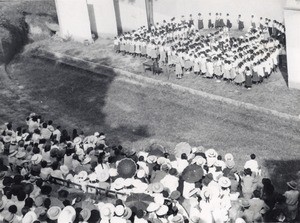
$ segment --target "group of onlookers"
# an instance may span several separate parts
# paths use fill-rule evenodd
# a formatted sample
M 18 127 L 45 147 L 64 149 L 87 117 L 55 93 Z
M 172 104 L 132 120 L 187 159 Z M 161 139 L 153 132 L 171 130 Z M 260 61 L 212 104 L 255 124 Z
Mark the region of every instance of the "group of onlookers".
M 236 166 L 236 157 L 230 153 L 221 155 L 214 149 L 206 149 L 202 147 L 193 147 L 186 143 L 179 143 L 174 149 L 174 153 L 167 153 L 161 145 L 155 144 L 141 151 L 132 151 L 119 146 L 111 146 L 107 143 L 105 134 L 96 132 L 88 136 L 74 128 L 71 134 L 50 120 L 46 121 L 36 114 L 31 114 L 26 120 L 26 125 L 14 128 L 13 123 L 6 123 L 0 127 L 0 222 L 29 223 L 49 222 L 53 223 L 90 222 L 110 223 L 175 222 L 203 222 L 207 223 L 220 222 L 291 222 L 296 220 L 298 216 L 299 185 L 300 173 L 298 179 L 287 182 L 287 190 L 282 194 L 278 193 L 271 180 L 263 175 L 255 154 L 251 154 L 241 169 Z M 111 200 L 98 200 L 90 196 L 96 193 L 96 189 L 89 186 L 117 192 L 117 199 Z M 49 178 L 56 178 L 75 183 L 81 191 L 74 195 L 74 190 L 63 186 L 58 188 L 49 182 Z

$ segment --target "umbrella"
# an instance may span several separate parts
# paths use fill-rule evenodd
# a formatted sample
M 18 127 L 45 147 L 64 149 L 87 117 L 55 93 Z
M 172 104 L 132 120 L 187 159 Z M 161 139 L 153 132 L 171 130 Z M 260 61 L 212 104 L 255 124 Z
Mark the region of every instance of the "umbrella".
M 164 156 L 164 152 L 165 150 L 163 146 L 159 144 L 155 143 L 151 144 L 147 150 L 145 151 L 149 153 L 149 155 L 162 156 Z
M 154 202 L 154 198 L 147 194 L 141 193 L 134 193 L 127 197 L 126 202 L 125 202 L 127 206 L 132 208 L 133 207 L 137 207 L 137 208 L 142 210 L 146 210 L 150 203 L 153 202 Z
M 125 178 L 129 178 L 133 177 L 136 173 L 137 169 L 137 165 L 136 164 L 132 159 L 128 158 L 123 158 L 119 163 L 117 167 L 117 171 L 120 177 Z
M 176 157 L 180 158 L 182 153 L 186 153 L 184 154 L 189 155 L 191 151 L 191 147 L 192 148 L 189 144 L 190 143 L 185 142 L 182 142 L 178 143 L 175 147 L 175 153 Z
M 203 175 L 203 171 L 202 167 L 196 164 L 193 164 L 188 166 L 183 170 L 182 175 L 182 179 L 187 182 L 192 183 L 194 183 L 202 179 Z
M 149 152 L 149 156 L 152 155 L 159 157 L 163 157 L 164 156 L 164 152 L 157 148 L 155 149 L 154 149 Z

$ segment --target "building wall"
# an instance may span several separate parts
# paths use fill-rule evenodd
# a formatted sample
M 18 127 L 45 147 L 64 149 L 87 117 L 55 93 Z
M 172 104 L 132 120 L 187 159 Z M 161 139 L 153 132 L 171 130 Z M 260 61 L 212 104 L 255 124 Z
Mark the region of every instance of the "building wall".
M 60 34 L 62 38 L 66 38 L 71 37 L 75 40 L 81 42 L 88 41 L 92 41 L 89 16 L 86 0 L 55 0 L 56 7 L 60 29 Z
M 299 27 L 300 21 L 300 1 L 290 0 L 288 1 L 287 2 L 286 9 L 284 10 L 286 30 L 286 44 L 288 70 L 288 79 L 289 87 L 291 88 L 295 88 L 300 89 L 300 62 L 299 64 L 300 58 L 300 43 L 299 45 L 300 37 L 300 31 Z

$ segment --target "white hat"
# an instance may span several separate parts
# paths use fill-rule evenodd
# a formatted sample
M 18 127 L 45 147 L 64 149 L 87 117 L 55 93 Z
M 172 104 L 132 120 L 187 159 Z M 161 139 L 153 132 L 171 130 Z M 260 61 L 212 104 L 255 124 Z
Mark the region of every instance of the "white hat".
M 61 208 L 57 206 L 53 206 L 49 208 L 47 212 L 47 215 L 50 220 L 54 220 L 58 219 L 59 216 L 61 212 Z
M 164 198 L 162 194 L 160 193 L 156 193 L 154 196 L 154 202 L 160 205 L 163 205 L 164 203 Z
M 75 220 L 76 214 L 76 213 L 75 209 L 71 206 L 66 206 L 60 213 L 57 220 L 57 223 L 71 223 Z
M 100 169 L 102 170 L 98 170 L 96 171 L 97 177 L 100 182 L 104 182 L 108 180 L 110 176 L 109 171 L 106 169 Z
M 82 141 L 82 138 L 80 137 L 76 137 L 76 139 L 75 137 L 73 141 L 75 145 L 79 145 Z
M 125 209 L 123 205 L 117 205 L 115 208 L 115 212 L 116 216 L 121 216 L 125 213 Z
M 231 182 L 229 178 L 225 177 L 220 177 L 218 181 L 218 183 L 221 187 L 228 188 L 231 184 Z
M 146 160 L 148 163 L 155 163 L 157 160 L 157 156 L 153 155 L 149 155 Z
M 159 204 L 155 202 L 151 202 L 147 208 L 147 210 L 146 208 L 147 212 L 152 212 L 156 211 L 160 208 L 160 204 Z
M 85 171 L 80 171 L 77 175 L 80 181 L 85 181 L 87 179 L 88 175 L 89 174 Z
M 99 201 L 98 206 L 100 212 L 101 218 L 110 218 L 114 215 L 115 207 L 112 203 L 104 203 L 100 202 Z
M 234 159 L 233 155 L 231 153 L 227 153 L 226 155 L 225 153 L 224 159 L 225 161 L 232 160 Z
M 125 219 L 121 217 L 115 216 L 110 219 L 110 223 L 126 223 L 127 222 L 126 219 Z
M 115 168 L 110 168 L 108 171 L 110 176 L 113 177 L 117 176 L 118 174 L 117 169 Z
M 94 171 L 93 173 L 91 173 L 88 177 L 90 181 L 94 181 L 97 180 L 97 175 Z
M 30 211 L 26 213 L 22 220 L 22 223 L 32 223 L 37 220 L 37 216 L 35 212 L 34 211 Z
M 145 177 L 146 174 L 144 170 L 143 169 L 139 169 L 137 172 L 137 176 L 139 179 Z
M 118 178 L 113 182 L 114 188 L 118 190 L 124 188 L 125 184 L 125 182 L 124 178 Z
M 160 207 L 156 212 L 157 215 L 160 216 L 166 215 L 168 211 L 168 206 L 164 205 L 160 206 Z
M 160 157 L 158 158 L 157 159 L 157 164 L 161 165 L 167 163 L 167 159 L 164 157 Z
M 217 153 L 214 149 L 208 149 L 205 153 L 205 155 L 209 158 L 217 157 L 218 154 Z
M 60 165 L 60 169 L 63 174 L 65 174 L 65 175 L 69 173 L 69 169 L 66 165 L 62 165 L 61 167 Z
M 85 155 L 85 158 L 81 163 L 84 165 L 88 164 L 91 160 L 91 158 L 88 154 L 86 157 Z
M 34 154 L 31 158 L 32 163 L 35 164 L 39 164 L 42 160 L 42 155 L 38 154 Z
M 164 185 L 162 183 L 158 182 L 151 184 L 151 190 L 155 193 L 161 193 L 163 191 L 164 187 Z

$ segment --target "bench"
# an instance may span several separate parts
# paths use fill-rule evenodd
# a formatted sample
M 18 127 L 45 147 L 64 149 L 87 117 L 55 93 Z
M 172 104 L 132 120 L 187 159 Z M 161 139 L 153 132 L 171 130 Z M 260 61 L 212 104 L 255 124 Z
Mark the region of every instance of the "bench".
M 144 71 L 145 73 L 147 69 L 148 69 L 153 72 L 153 74 L 157 73 L 161 73 L 163 71 L 162 68 L 159 67 L 157 63 L 156 67 L 155 64 L 153 61 L 147 60 L 149 61 L 145 61 L 143 64 Z

